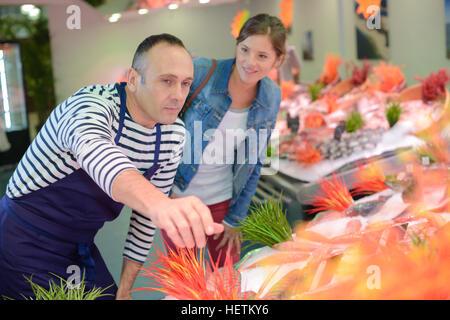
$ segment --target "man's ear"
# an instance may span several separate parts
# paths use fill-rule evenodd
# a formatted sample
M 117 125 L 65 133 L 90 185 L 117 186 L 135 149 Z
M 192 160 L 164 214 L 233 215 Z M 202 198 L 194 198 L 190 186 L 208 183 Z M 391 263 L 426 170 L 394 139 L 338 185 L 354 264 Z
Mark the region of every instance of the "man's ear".
M 135 92 L 137 88 L 138 81 L 140 81 L 140 76 L 138 72 L 134 69 L 133 68 L 129 68 L 127 72 L 127 87 L 131 92 Z

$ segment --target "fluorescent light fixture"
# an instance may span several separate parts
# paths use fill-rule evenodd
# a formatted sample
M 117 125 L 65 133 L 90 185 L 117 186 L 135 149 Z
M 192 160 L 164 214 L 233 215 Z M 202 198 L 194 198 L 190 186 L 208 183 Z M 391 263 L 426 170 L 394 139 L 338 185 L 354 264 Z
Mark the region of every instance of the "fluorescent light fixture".
M 32 18 L 36 18 L 39 17 L 40 13 L 40 9 L 36 7 L 34 8 L 33 9 L 29 11 L 28 15 Z
M 210 2 L 210 0 L 199 0 L 200 5 L 201 4 L 205 4 Z
M 37 8 L 34 5 L 30 4 L 25 4 L 20 7 L 20 9 L 22 14 L 29 14 L 27 13 L 31 11 L 35 8 Z
M 109 18 L 109 22 L 113 23 L 118 21 L 121 17 L 121 14 L 119 13 L 116 13 L 112 14 Z
M 27 15 L 31 18 L 38 18 L 40 14 L 40 9 L 37 7 L 31 4 L 26 4 L 21 6 L 21 13 L 25 15 Z
M 178 4 L 176 3 L 172 3 L 168 5 L 168 9 L 171 10 L 179 9 L 178 8 Z
M 1 89 L 3 101 L 3 105 L 5 121 L 5 127 L 10 129 L 11 125 L 11 119 L 9 103 L 8 96 L 7 83 L 5 66 L 4 61 L 4 55 L 3 50 L 0 50 L 0 73 Z
M 148 13 L 149 11 L 150 10 L 143 8 L 145 9 L 139 9 L 138 12 L 140 15 L 143 15 Z

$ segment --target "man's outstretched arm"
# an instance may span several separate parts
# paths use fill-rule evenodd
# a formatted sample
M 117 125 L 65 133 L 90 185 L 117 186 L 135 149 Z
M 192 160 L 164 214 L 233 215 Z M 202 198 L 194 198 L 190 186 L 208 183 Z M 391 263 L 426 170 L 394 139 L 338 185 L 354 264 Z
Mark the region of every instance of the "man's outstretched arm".
M 176 246 L 192 248 L 193 246 L 202 247 L 206 246 L 206 235 L 211 235 L 223 232 L 223 225 L 214 222 L 208 208 L 201 200 L 193 196 L 173 199 L 168 197 L 153 185 L 137 170 L 124 170 L 114 179 L 111 191 L 113 199 L 128 206 L 152 220 L 155 226 L 165 231 Z M 130 298 L 129 292 L 131 289 L 140 267 L 142 264 L 128 259 L 124 259 L 121 278 L 117 298 L 122 299 Z

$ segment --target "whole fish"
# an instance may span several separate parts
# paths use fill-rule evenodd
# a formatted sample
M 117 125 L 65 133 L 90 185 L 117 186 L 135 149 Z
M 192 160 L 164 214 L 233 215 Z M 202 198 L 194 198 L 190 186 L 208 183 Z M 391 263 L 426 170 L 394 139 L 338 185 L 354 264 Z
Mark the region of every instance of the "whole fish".
M 359 215 L 364 217 L 369 216 L 378 212 L 379 210 L 386 202 L 391 196 L 380 196 L 377 200 L 369 201 L 368 202 L 358 203 L 350 207 L 344 211 L 345 216 L 350 216 L 350 217 Z
M 416 189 L 417 184 L 412 174 L 406 174 L 396 176 L 392 175 L 387 175 L 385 178 L 384 184 L 391 189 L 398 192 L 402 192 L 402 198 L 404 201 L 409 203 L 413 201 L 412 197 Z M 401 176 L 401 179 L 398 177 Z

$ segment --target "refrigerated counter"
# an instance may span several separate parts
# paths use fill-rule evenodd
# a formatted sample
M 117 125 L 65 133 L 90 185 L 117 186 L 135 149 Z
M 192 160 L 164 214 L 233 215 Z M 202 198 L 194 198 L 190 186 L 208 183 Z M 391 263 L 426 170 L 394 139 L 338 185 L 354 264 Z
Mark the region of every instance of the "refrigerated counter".
M 308 201 L 320 190 L 319 183 L 322 179 L 313 182 L 303 181 L 282 172 L 275 172 L 269 165 L 262 168 L 261 175 L 253 201 L 257 203 L 273 197 L 277 199 L 281 199 L 286 211 L 289 222 L 293 225 L 295 221 L 311 219 L 313 216 L 304 212 L 311 208 Z M 413 152 L 411 148 L 404 148 L 396 150 L 385 152 L 380 155 L 358 161 L 361 165 L 372 161 L 376 161 L 383 167 L 384 175 L 392 175 L 407 169 L 401 158 Z M 355 182 L 353 176 L 358 169 L 354 161 L 335 170 L 346 184 L 351 191 Z M 329 174 L 323 178 L 328 179 L 333 175 Z

